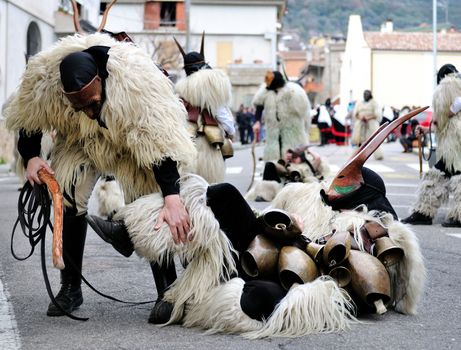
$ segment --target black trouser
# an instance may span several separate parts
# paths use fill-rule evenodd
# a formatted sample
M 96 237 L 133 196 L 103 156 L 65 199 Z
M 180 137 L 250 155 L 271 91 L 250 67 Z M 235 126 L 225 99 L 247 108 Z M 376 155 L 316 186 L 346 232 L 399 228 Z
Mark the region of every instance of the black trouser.
M 240 193 L 233 185 L 226 183 L 210 185 L 207 190 L 207 205 L 210 207 L 219 223 L 221 228 L 225 233 L 231 242 L 234 248 L 239 252 L 243 252 L 259 232 L 259 226 L 253 211 Z
M 252 210 L 240 193 L 233 185 L 225 183 L 208 186 L 207 193 L 207 204 L 213 212 L 221 227 L 231 242 L 234 248 L 240 253 L 246 250 L 248 246 L 257 234 L 261 232 L 260 227 Z M 268 318 L 278 303 L 287 293 L 278 283 L 272 281 L 258 280 L 252 280 L 245 283 L 240 301 L 241 308 L 248 316 L 254 319 L 261 320 L 264 318 Z M 239 270 L 240 277 L 246 279 L 241 270 Z

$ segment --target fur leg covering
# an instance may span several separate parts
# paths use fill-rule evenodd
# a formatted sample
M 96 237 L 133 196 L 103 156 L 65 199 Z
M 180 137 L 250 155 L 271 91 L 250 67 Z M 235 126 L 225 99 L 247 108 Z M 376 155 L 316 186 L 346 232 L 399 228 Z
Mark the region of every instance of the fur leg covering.
M 461 175 L 457 175 L 450 178 L 450 191 L 453 195 L 453 203 L 451 207 L 451 208 L 447 214 L 447 219 L 452 219 L 456 221 L 460 221 L 461 223 Z
M 261 197 L 261 198 L 270 203 L 281 189 L 284 186 L 276 181 L 261 180 L 263 181 L 257 181 L 247 193 L 244 197 L 247 201 L 254 201 L 257 197 Z
M 252 319 L 241 310 L 240 301 L 245 281 L 239 278 L 234 278 L 229 281 L 211 290 L 201 303 L 187 307 L 187 311 L 182 324 L 187 327 L 200 327 L 208 330 L 207 333 L 215 333 L 219 332 L 232 333 L 240 333 L 259 330 L 263 327 L 263 322 Z
M 230 275 L 236 271 L 235 262 L 232 255 L 233 249 L 226 235 L 220 229 L 219 224 L 210 208 L 206 204 L 206 191 L 209 184 L 199 176 L 189 175 L 181 178 L 181 198 L 189 214 L 191 229 L 186 243 L 176 245 L 173 240 L 168 226 L 166 222 L 158 231 L 153 230 L 158 216 L 163 206 L 163 199 L 160 194 L 154 194 L 143 197 L 120 209 L 114 218 L 116 220 L 124 220 L 134 246 L 137 253 L 149 261 L 164 264 L 173 254 L 178 254 L 181 260 L 190 262 L 183 274 L 174 282 L 165 294 L 164 300 L 174 303 L 174 309 L 170 322 L 178 321 L 182 318 L 184 306 L 187 303 L 195 304 L 200 303 L 211 289 L 219 284 L 224 280 L 228 280 Z
M 443 173 L 433 167 L 426 173 L 424 175 L 422 182 L 419 187 L 417 201 L 415 205 L 412 209 L 412 212 L 418 212 L 427 216 L 434 218 L 439 207 L 448 200 L 448 189 L 449 179 L 446 178 Z
M 417 237 L 409 227 L 397 221 L 392 220 L 388 227 L 389 235 L 396 245 L 400 246 L 404 251 L 404 257 L 398 264 L 391 266 L 388 270 L 391 280 L 392 295 L 395 305 L 394 307 L 396 311 L 406 314 L 413 315 L 417 313 L 417 305 L 421 297 L 423 292 L 427 274 Z
M 287 295 L 283 298 L 267 321 L 262 329 L 245 333 L 243 335 L 248 338 L 253 339 L 267 337 L 293 337 L 322 332 L 331 332 L 344 330 L 350 328 L 351 324 L 357 321 L 353 314 L 354 307 L 349 295 L 332 280 L 326 277 L 321 277 L 312 282 L 295 286 L 291 288 Z
M 108 217 L 112 217 L 124 204 L 124 199 L 123 194 L 119 185 L 117 181 L 113 180 L 107 181 L 105 178 L 100 179 L 95 188 L 95 194 L 99 205 L 98 210 L 99 216 Z

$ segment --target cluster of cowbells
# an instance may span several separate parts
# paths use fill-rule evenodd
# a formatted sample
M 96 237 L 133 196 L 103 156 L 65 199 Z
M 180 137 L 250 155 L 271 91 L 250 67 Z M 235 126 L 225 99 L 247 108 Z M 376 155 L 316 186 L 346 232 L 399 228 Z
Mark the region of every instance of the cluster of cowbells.
M 386 229 L 376 222 L 367 221 L 360 230 L 362 250 L 350 231 L 337 231 L 323 238 L 317 242 L 313 242 L 301 234 L 301 230 L 289 213 L 282 210 L 274 209 L 268 211 L 259 217 L 262 233 L 257 235 L 248 248 L 241 256 L 240 263 L 246 274 L 254 278 L 272 278 L 276 275 L 282 287 L 288 290 L 294 283 L 301 284 L 311 282 L 321 275 L 329 275 L 357 301 L 376 309 L 376 313 L 383 313 L 387 310 L 385 306 L 391 301 L 391 283 L 387 269 L 400 261 L 404 255 L 404 251 L 391 240 Z

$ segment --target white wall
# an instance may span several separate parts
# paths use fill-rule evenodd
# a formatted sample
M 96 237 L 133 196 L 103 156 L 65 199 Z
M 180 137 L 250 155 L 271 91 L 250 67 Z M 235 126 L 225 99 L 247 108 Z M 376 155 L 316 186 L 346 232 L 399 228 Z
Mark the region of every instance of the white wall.
M 232 42 L 232 61 L 236 59 L 241 59 L 243 63 L 253 63 L 254 60 L 261 60 L 263 64 L 270 64 L 274 69 L 276 62 L 276 36 L 277 10 L 276 6 L 243 6 L 234 5 L 230 6 L 208 5 L 196 5 L 192 4 L 190 12 L 191 20 L 190 26 L 193 36 L 191 40 L 191 50 L 199 50 L 200 41 L 194 38 L 200 35 L 205 30 L 207 38 L 206 41 L 206 59 L 212 65 L 216 65 L 216 43 L 221 42 Z
M 348 32 L 347 37 L 346 46 L 341 69 L 341 76 L 340 97 L 342 102 L 347 103 L 352 100 L 357 100 L 362 98 L 364 89 L 371 89 L 371 51 L 368 47 L 365 41 L 362 28 L 360 16 L 356 15 L 351 15 L 349 18 Z
M 277 16 L 277 10 L 276 6 L 240 6 L 234 5 L 230 6 L 208 5 L 196 5 L 192 4 L 190 12 L 191 20 L 190 27 L 192 33 L 200 33 L 205 26 L 208 32 L 216 34 L 239 34 L 243 35 L 252 34 L 263 34 L 267 32 L 274 32 L 276 28 Z
M 0 26 L 1 30 L 0 37 L 0 78 L 1 82 L 0 95 L 0 106 L 15 89 L 18 85 L 25 68 L 25 54 L 27 50 L 27 30 L 30 23 L 34 21 L 39 27 L 41 39 L 41 50 L 50 46 L 55 40 L 55 36 L 53 26 L 32 14 L 32 11 L 26 11 L 21 7 L 19 7 L 13 2 L 0 1 Z M 54 0 L 56 7 L 48 6 L 50 1 L 43 1 L 46 6 L 51 18 L 57 6 L 58 2 Z M 41 14 L 47 11 L 34 11 L 34 13 Z M 35 9 L 32 5 L 30 10 Z
M 433 61 L 431 52 L 417 52 L 375 51 L 373 54 L 373 92 L 378 102 L 400 108 L 406 105 L 411 106 L 418 106 L 431 105 L 433 89 L 432 84 L 433 80 L 432 73 Z M 449 63 L 454 64 L 459 70 L 461 67 L 461 54 L 457 53 L 450 53 L 438 52 L 437 63 L 438 68 L 444 64 Z
M 242 59 L 242 64 L 252 64 L 256 60 L 261 60 L 263 64 L 271 64 L 273 60 L 272 53 L 271 41 L 267 40 L 260 36 L 243 36 L 221 35 L 217 36 L 209 34 L 206 30 L 205 39 L 205 55 L 206 61 L 210 63 L 211 66 L 217 66 L 217 43 L 224 42 L 228 42 L 232 43 L 232 62 L 236 59 Z M 191 36 L 191 51 L 199 51 L 200 49 L 201 36 L 197 35 Z
M 54 22 L 54 11 L 57 9 L 59 2 L 58 0 L 10 0 L 9 3 L 14 6 L 31 15 L 41 19 L 44 22 L 52 26 Z
M 106 24 L 105 29 L 110 31 L 119 32 L 124 31 L 128 33 L 138 33 L 143 31 L 144 25 L 144 4 L 131 4 L 117 3 L 111 8 Z M 100 15 L 99 22 L 102 18 Z
M 5 91 L 6 87 L 6 53 L 7 41 L 8 35 L 6 27 L 7 10 L 7 5 L 6 1 L 0 0 L 0 110 L 2 104 L 5 99 L 6 93 Z

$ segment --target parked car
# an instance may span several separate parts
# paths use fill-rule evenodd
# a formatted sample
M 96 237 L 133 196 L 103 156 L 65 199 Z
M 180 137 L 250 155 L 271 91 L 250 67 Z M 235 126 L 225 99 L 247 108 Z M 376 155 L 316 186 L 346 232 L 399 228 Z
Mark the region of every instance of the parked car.
M 426 110 L 415 116 L 416 120 L 418 120 L 419 124 L 424 127 L 429 127 L 432 119 L 432 111 L 430 110 Z

